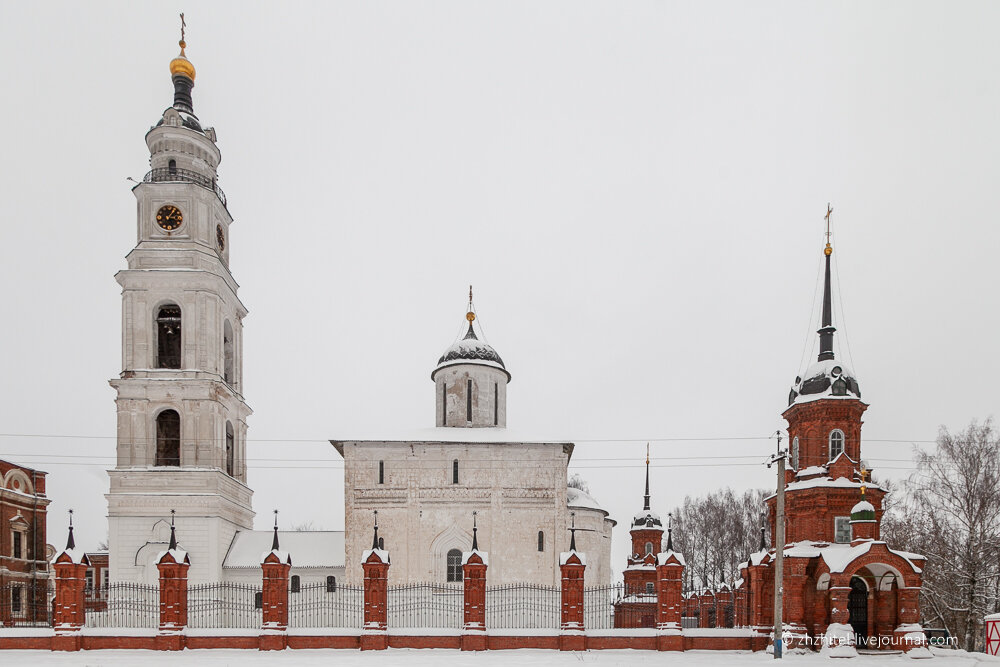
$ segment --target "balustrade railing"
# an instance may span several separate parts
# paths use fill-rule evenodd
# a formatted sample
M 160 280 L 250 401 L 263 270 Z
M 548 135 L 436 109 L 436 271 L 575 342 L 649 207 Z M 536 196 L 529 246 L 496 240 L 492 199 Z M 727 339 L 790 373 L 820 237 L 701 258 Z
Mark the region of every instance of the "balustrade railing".
M 142 182 L 190 182 L 210 190 L 214 191 L 225 207 L 227 205 L 226 196 L 214 178 L 208 177 L 198 172 L 179 168 L 161 168 L 152 169 L 144 177 Z

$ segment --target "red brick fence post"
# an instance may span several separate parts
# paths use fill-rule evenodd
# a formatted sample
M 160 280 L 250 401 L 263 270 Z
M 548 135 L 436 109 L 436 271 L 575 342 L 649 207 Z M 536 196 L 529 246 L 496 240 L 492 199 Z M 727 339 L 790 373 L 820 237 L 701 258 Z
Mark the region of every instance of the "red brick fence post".
M 561 599 L 560 650 L 581 651 L 586 649 L 586 638 L 584 632 L 584 613 L 583 596 L 586 555 L 576 551 L 575 538 L 575 523 L 571 530 L 571 539 L 570 550 L 560 554 L 561 585 Z
M 657 648 L 662 651 L 671 650 L 683 650 L 683 642 L 681 620 L 684 603 L 682 590 L 683 584 L 683 574 L 685 563 L 682 555 L 672 550 L 672 540 L 668 537 L 667 551 L 658 554 L 656 571 L 657 577 Z
M 379 650 L 388 648 L 387 631 L 387 582 L 389 566 L 389 555 L 387 551 L 378 548 L 377 511 L 374 535 L 373 548 L 362 553 L 362 564 L 364 575 L 364 599 L 363 626 L 360 642 L 360 650 Z
M 52 643 L 52 650 L 69 651 L 81 650 L 82 642 L 79 630 L 85 625 L 85 575 L 90 563 L 85 553 L 76 549 L 73 535 L 72 514 L 70 514 L 69 535 L 66 548 L 54 559 L 54 567 L 56 575 L 55 589 L 54 622 L 55 633 Z
M 157 650 L 182 650 L 184 646 L 183 630 L 187 625 L 188 581 L 187 577 L 190 566 L 190 559 L 186 551 L 178 548 L 175 531 L 172 518 L 170 542 L 167 550 L 158 558 L 160 610 L 159 631 L 155 643 Z
M 488 565 L 488 553 L 479 551 L 474 511 L 473 541 L 472 551 L 464 553 L 462 558 L 463 578 L 463 634 L 461 640 L 461 650 L 485 650 L 487 647 L 485 615 L 485 598 L 486 576 Z
M 287 632 L 289 612 L 288 608 L 289 598 L 289 575 L 292 562 L 291 555 L 280 550 L 276 517 L 271 551 L 267 552 L 262 559 L 262 630 L 259 645 L 259 650 L 282 650 L 287 648 Z

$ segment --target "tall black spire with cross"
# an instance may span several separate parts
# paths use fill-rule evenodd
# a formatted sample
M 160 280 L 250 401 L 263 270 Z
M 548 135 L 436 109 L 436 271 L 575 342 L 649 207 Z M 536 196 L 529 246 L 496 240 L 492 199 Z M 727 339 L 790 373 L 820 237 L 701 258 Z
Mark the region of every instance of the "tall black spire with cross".
M 826 237 L 827 241 L 824 250 L 825 262 L 824 290 L 821 327 L 817 332 L 820 338 L 820 351 L 818 357 L 818 361 L 830 360 L 834 359 L 833 340 L 835 329 L 832 324 L 832 301 L 831 278 L 831 258 L 833 251 L 831 243 L 830 221 L 833 209 L 828 203 L 828 209 L 825 218 L 827 225 Z
M 647 443 L 646 463 L 645 489 L 643 510 L 650 511 L 650 496 L 649 473 L 650 462 L 649 449 L 649 443 Z

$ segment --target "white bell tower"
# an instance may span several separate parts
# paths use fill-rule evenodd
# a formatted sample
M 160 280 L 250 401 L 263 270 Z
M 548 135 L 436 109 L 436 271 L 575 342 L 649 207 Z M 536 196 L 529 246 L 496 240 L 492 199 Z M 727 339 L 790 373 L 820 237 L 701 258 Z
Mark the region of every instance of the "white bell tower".
M 117 390 L 117 466 L 110 471 L 109 514 L 110 577 L 112 581 L 156 581 L 155 556 L 166 547 L 170 510 L 176 510 L 178 540 L 191 557 L 190 579 L 195 582 L 221 581 L 221 564 L 237 530 L 252 528 L 251 490 L 246 483 L 246 421 L 251 412 L 243 397 L 242 351 L 244 307 L 237 295 L 238 287 L 228 268 L 232 221 L 224 194 L 217 184 L 217 168 L 221 159 L 213 128 L 203 128 L 191 104 L 196 68 L 185 58 L 182 27 L 181 54 L 170 63 L 175 101 L 146 135 L 151 169 L 133 191 L 137 201 L 137 244 L 127 257 L 128 268 L 115 275 L 122 288 L 122 372 L 109 383 Z

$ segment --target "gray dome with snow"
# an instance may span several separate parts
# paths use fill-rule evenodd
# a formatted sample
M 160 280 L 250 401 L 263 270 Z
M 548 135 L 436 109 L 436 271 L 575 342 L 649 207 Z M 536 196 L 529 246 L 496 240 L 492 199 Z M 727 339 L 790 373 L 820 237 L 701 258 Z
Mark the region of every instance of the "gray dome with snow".
M 470 322 L 468 331 L 464 338 L 455 342 L 439 358 L 435 372 L 443 367 L 463 363 L 469 363 L 489 366 L 497 368 L 505 372 L 510 380 L 510 374 L 506 370 L 504 362 L 492 346 L 478 339 Z
M 789 395 L 789 405 L 830 397 L 843 398 L 861 398 L 861 394 L 859 384 L 853 371 L 841 362 L 834 359 L 825 359 L 811 365 L 801 377 L 797 377 Z
M 650 527 L 657 527 L 662 528 L 662 522 L 659 515 L 657 513 L 647 509 L 644 510 L 634 515 L 632 524 L 633 528 Z

